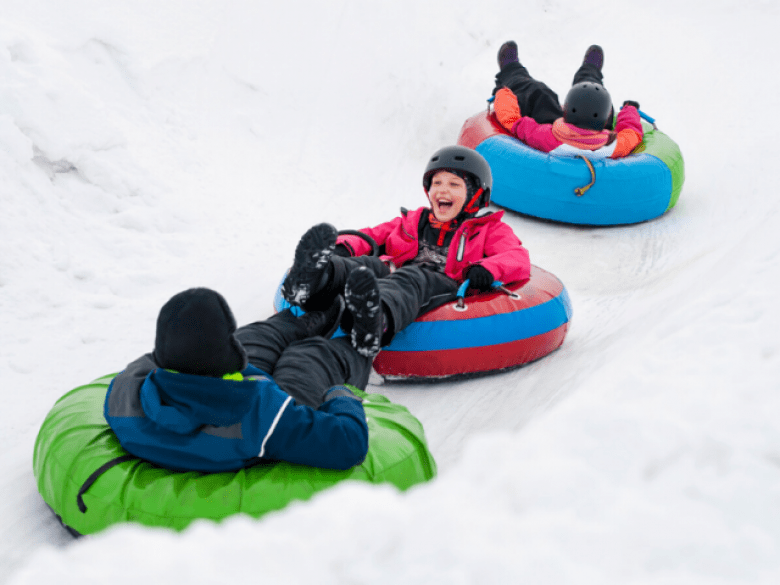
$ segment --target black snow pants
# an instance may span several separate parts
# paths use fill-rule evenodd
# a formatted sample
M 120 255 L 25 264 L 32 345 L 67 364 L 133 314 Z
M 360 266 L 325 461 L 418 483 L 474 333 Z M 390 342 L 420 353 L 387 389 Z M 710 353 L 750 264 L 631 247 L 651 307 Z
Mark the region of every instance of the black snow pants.
M 280 388 L 293 397 L 297 403 L 317 408 L 322 404 L 326 392 L 334 386 L 347 383 L 364 390 L 367 385 L 373 360 L 356 353 L 347 337 L 328 339 L 320 336 L 308 337 L 305 328 L 290 310 L 285 310 L 263 321 L 256 322 L 239 328 L 236 333 L 237 338 L 247 351 L 249 363 L 271 375 Z
M 557 94 L 544 83 L 531 77 L 527 69 L 521 63 L 510 63 L 496 74 L 493 95 L 503 87 L 507 87 L 516 95 L 521 114 L 533 118 L 538 124 L 551 124 L 557 119 L 563 116 L 563 111 Z M 597 83 L 603 86 L 603 76 L 601 71 L 596 67 L 590 64 L 582 64 L 574 75 L 572 85 L 582 82 L 589 81 Z
M 332 277 L 322 291 L 318 291 L 316 297 L 332 300 L 335 296 L 344 292 L 344 286 L 351 271 L 362 266 L 372 270 L 377 279 L 383 308 L 388 319 L 388 328 L 382 340 L 382 346 L 387 345 L 395 334 L 405 328 L 420 315 L 455 299 L 458 288 L 458 282 L 432 267 L 422 264 L 407 264 L 391 272 L 388 266 L 377 257 L 371 256 L 346 257 L 334 256 L 332 260 L 334 269 Z

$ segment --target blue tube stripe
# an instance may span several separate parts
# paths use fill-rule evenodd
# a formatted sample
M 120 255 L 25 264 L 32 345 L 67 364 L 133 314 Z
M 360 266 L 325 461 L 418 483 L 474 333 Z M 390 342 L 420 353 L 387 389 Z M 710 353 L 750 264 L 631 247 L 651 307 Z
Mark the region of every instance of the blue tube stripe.
M 384 347 L 382 351 L 424 351 L 458 349 L 487 346 L 521 340 L 551 331 L 568 322 L 572 314 L 571 303 L 565 287 L 559 296 L 539 305 L 511 313 L 504 313 L 473 319 L 449 321 L 415 322 L 397 334 L 389 346 Z

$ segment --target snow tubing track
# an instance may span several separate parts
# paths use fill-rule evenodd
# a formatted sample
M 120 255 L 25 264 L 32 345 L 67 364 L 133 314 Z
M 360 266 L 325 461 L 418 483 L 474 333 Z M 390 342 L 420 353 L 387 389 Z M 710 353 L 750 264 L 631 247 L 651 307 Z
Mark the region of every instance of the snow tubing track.
M 492 203 L 527 215 L 560 222 L 584 225 L 618 225 L 642 222 L 662 215 L 677 203 L 684 180 L 684 162 L 679 147 L 665 134 L 643 120 L 644 140 L 629 156 L 618 159 L 592 160 L 595 178 L 583 159 L 550 155 L 529 147 L 506 131 L 491 113 L 486 111 L 470 117 L 461 128 L 458 144 L 474 149 L 484 156 L 490 165 L 493 177 Z M 596 182 L 583 194 L 579 196 L 574 191 L 589 184 L 594 177 Z
M 102 415 L 106 392 L 113 374 L 72 390 L 59 399 L 47 416 L 37 436 L 33 457 L 33 469 L 38 489 L 44 500 L 70 532 L 79 535 L 92 534 L 118 523 L 130 522 L 182 530 L 195 519 L 219 520 L 238 513 L 259 517 L 268 512 L 280 509 L 295 500 L 305 500 L 341 481 L 350 480 L 392 484 L 403 490 L 436 476 L 436 464 L 428 448 L 421 423 L 403 406 L 392 403 L 383 396 L 354 390 L 363 400 L 369 428 L 369 449 L 364 463 L 347 470 L 320 469 L 283 462 L 260 464 L 233 472 L 207 473 L 170 471 L 129 455 L 122 447 Z M 87 481 L 95 476 L 94 484 Z

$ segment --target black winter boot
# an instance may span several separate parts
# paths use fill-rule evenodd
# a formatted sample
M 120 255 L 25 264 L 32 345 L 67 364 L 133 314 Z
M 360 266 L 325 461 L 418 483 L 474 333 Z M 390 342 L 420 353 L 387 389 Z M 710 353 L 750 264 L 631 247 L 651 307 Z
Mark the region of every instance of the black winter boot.
M 384 316 L 381 307 L 380 294 L 377 280 L 373 273 L 365 267 L 361 267 L 350 273 L 345 286 L 345 301 L 352 318 L 351 342 L 354 349 L 361 355 L 372 358 L 378 354 L 381 348 L 381 341 L 384 325 Z
M 335 227 L 325 222 L 312 227 L 302 236 L 296 248 L 294 262 L 282 286 L 282 295 L 291 305 L 298 306 L 304 305 L 308 299 L 326 284 L 330 259 L 333 253 L 337 237 L 337 231 Z
M 518 63 L 518 48 L 516 43 L 510 40 L 504 43 L 500 48 L 497 55 L 497 58 L 499 69 L 503 69 L 507 65 L 511 63 Z
M 345 300 L 340 294 L 326 311 L 310 311 L 298 317 L 305 326 L 307 331 L 307 337 L 321 336 L 327 339 L 331 338 L 338 328 L 340 324 L 342 316 L 345 310 Z
M 598 45 L 591 45 L 586 51 L 585 56 L 584 54 L 583 64 L 588 64 L 592 65 L 601 72 L 604 62 L 604 56 L 603 49 Z

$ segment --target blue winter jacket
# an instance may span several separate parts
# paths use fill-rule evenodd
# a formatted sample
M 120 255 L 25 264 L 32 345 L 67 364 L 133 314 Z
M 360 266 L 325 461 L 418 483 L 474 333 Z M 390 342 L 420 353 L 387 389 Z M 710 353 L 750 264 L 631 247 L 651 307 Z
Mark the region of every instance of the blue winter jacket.
M 362 402 L 346 386 L 337 386 L 329 390 L 322 405 L 317 409 L 298 404 L 273 381 L 269 375 L 250 365 L 242 372 L 244 379 L 240 381 L 170 372 L 158 367 L 148 353 L 132 363 L 112 381 L 108 389 L 104 407 L 105 417 L 122 445 L 129 453 L 171 470 L 213 472 L 234 470 L 266 460 L 281 460 L 321 468 L 347 469 L 362 462 L 368 450 L 368 430 Z

